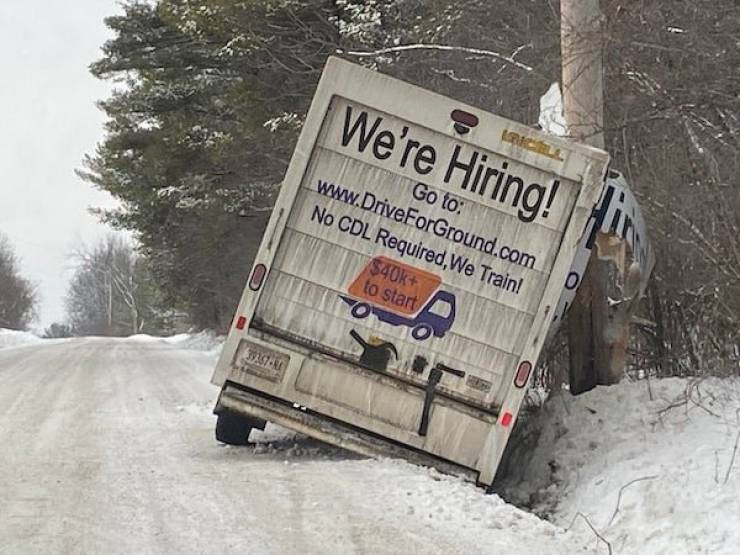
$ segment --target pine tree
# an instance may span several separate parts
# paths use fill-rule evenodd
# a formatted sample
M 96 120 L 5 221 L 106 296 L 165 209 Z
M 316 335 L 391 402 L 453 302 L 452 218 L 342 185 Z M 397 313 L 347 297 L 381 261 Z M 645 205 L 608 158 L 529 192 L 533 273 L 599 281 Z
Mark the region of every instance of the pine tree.
M 100 105 L 109 117 L 107 138 L 86 161 L 84 177 L 121 200 L 123 209 L 101 213 L 102 218 L 116 226 L 134 230 L 169 301 L 188 310 L 197 325 L 220 328 L 228 324 L 297 135 L 298 113 L 304 113 L 325 59 L 335 44 L 336 29 L 329 21 L 328 2 L 203 2 L 163 1 L 155 6 L 137 1 L 125 5 L 124 14 L 105 20 L 116 36 L 104 46 L 104 57 L 90 68 L 97 77 L 120 79 L 125 85 Z
M 327 57 L 342 44 L 381 46 L 389 39 L 379 15 L 382 2 L 369 7 L 353 2 L 278 0 L 233 2 L 229 0 L 162 0 L 155 5 L 136 1 L 125 4 L 123 14 L 105 20 L 116 36 L 103 46 L 104 57 L 90 67 L 94 75 L 122 83 L 109 99 L 99 103 L 109 118 L 106 139 L 86 161 L 82 176 L 122 201 L 122 209 L 101 212 L 100 217 L 117 227 L 133 230 L 168 302 L 187 311 L 198 326 L 224 329 L 228 326 L 295 143 L 300 126 Z M 399 26 L 397 2 L 385 2 L 393 16 L 387 26 Z

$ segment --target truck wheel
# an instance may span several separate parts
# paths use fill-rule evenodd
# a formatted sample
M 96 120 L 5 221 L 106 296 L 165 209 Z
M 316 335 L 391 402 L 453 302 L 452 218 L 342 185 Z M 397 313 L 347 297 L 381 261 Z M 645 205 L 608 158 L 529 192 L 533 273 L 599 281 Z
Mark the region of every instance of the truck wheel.
M 215 436 L 218 441 L 230 445 L 244 446 L 248 444 L 249 435 L 253 426 L 249 420 L 235 414 L 227 412 L 223 412 L 217 415 L 217 421 L 215 429 Z
M 351 312 L 354 317 L 361 319 L 366 317 L 370 314 L 371 310 L 369 305 L 365 303 L 357 303 L 352 307 Z
M 411 335 L 415 339 L 421 341 L 428 339 L 431 335 L 433 331 L 430 325 L 425 324 L 421 324 L 413 328 Z

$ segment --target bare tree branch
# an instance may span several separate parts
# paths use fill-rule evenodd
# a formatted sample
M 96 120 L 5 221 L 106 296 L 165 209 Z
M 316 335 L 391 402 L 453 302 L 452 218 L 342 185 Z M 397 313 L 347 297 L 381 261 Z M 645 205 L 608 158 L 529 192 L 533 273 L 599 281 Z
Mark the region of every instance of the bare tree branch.
M 460 52 L 493 58 L 511 65 L 528 72 L 532 72 L 534 68 L 526 64 L 517 61 L 513 58 L 521 49 L 517 49 L 512 56 L 508 56 L 489 50 L 459 46 L 455 46 L 434 44 L 422 44 L 418 43 L 384 48 L 372 51 L 364 51 L 346 50 L 338 49 L 336 53 L 360 58 L 381 56 L 381 55 L 413 51 L 428 50 L 451 52 Z
M 622 486 L 619 490 L 617 502 L 613 513 L 607 525 L 607 527 L 611 526 L 619 511 L 622 495 L 625 489 L 631 485 L 638 482 L 643 481 L 650 480 L 658 478 L 658 475 L 653 475 L 649 476 L 645 476 L 634 479 L 627 483 Z

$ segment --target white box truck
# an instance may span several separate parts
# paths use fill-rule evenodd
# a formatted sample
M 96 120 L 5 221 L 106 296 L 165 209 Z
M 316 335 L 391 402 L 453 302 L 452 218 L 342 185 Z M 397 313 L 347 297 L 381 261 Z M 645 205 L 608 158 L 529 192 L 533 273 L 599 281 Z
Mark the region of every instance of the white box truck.
M 330 58 L 323 73 L 211 382 L 222 389 L 216 406 L 218 439 L 230 443 L 245 443 L 250 429 L 269 421 L 362 454 L 404 458 L 491 484 L 517 415 L 585 225 L 602 189 L 609 159 L 605 152 L 563 140 L 337 58 Z

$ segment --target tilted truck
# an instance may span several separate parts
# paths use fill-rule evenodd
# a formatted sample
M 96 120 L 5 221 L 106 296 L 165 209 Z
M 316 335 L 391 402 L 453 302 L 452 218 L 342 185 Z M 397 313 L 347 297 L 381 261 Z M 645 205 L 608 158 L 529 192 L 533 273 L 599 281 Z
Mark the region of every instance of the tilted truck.
M 365 455 L 399 457 L 491 484 L 517 416 L 585 225 L 602 190 L 609 159 L 605 152 L 540 133 L 536 130 L 342 60 L 331 57 L 324 70 L 211 382 L 222 389 L 215 408 L 217 439 L 228 443 L 245 444 L 250 430 L 271 422 Z

